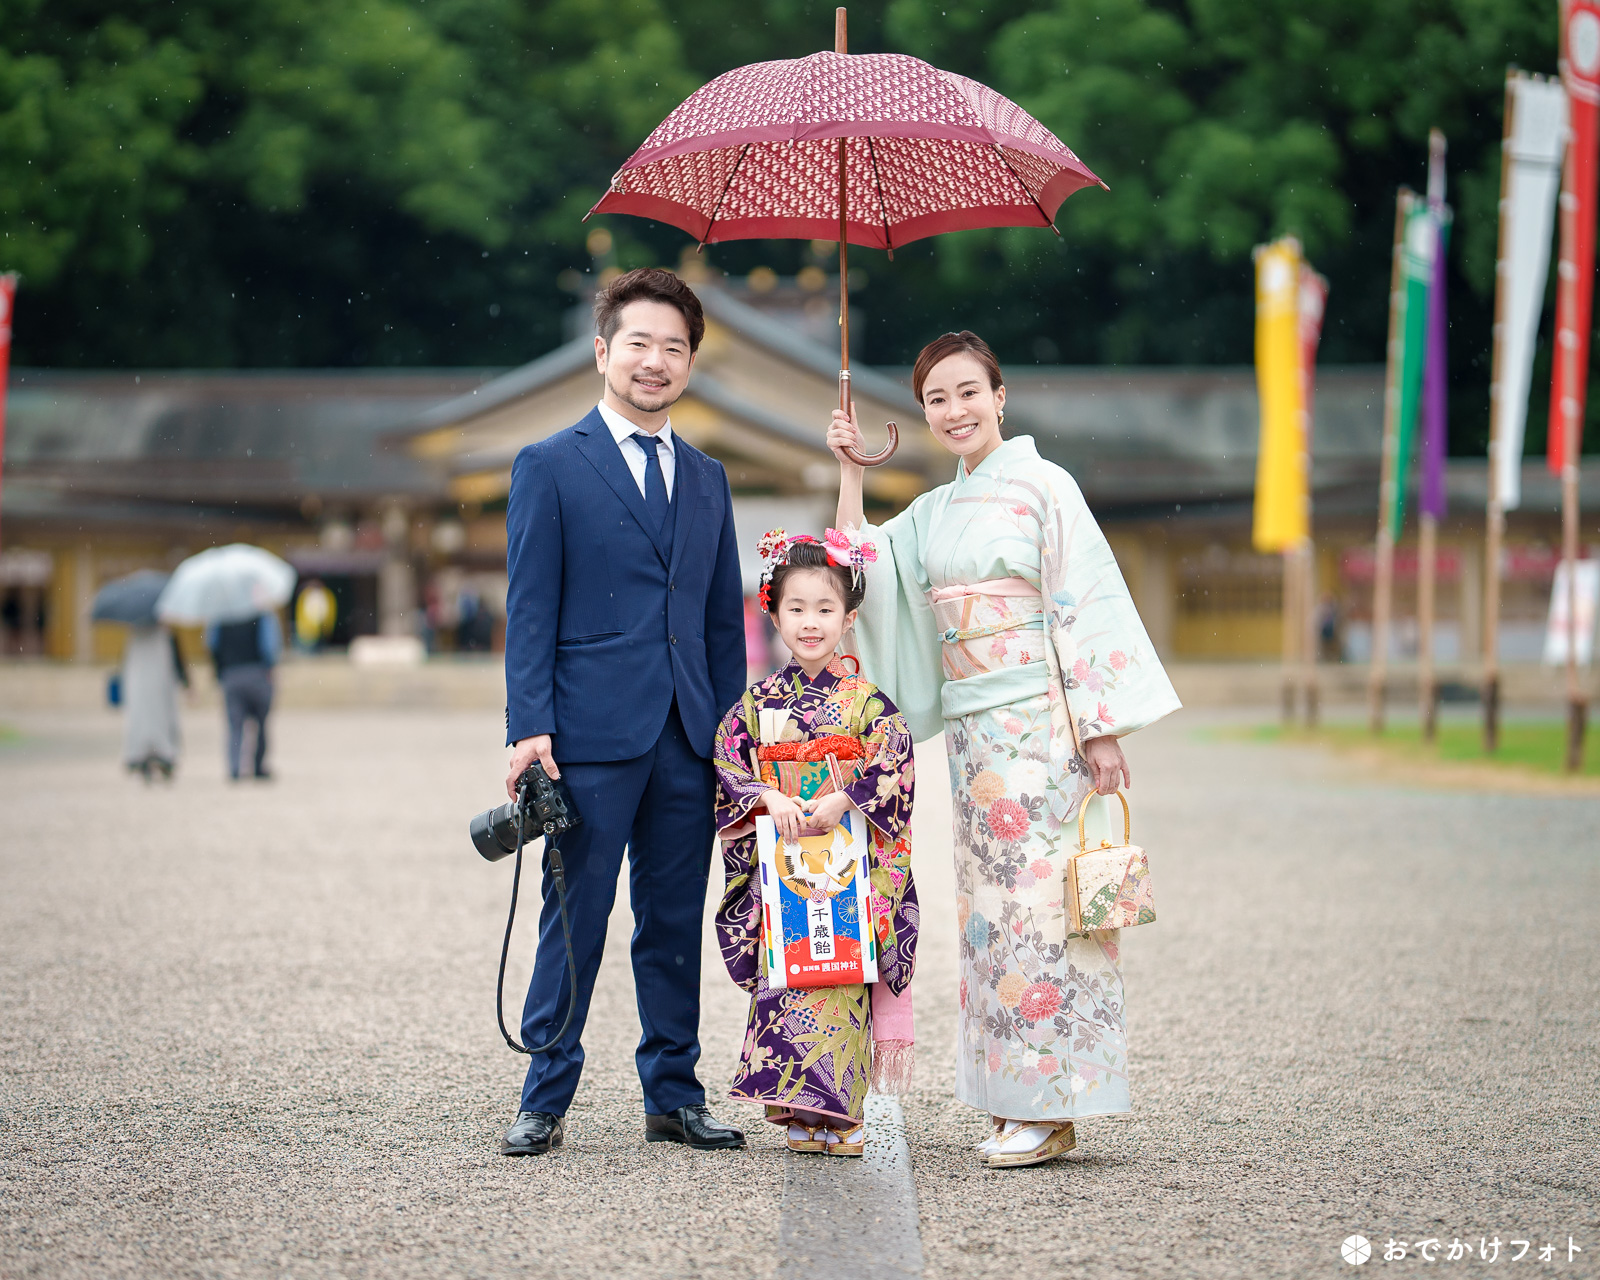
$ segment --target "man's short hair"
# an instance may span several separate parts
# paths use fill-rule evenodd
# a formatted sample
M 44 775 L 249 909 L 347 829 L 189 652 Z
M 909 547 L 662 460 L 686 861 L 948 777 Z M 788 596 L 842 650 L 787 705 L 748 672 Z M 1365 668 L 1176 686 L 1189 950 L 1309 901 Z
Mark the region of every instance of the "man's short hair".
M 685 318 L 691 355 L 697 351 L 705 332 L 704 312 L 700 301 L 691 288 L 673 272 L 658 268 L 642 268 L 625 273 L 599 289 L 595 296 L 593 307 L 598 334 L 609 344 L 620 326 L 622 309 L 629 304 L 638 301 L 661 302 L 678 308 Z

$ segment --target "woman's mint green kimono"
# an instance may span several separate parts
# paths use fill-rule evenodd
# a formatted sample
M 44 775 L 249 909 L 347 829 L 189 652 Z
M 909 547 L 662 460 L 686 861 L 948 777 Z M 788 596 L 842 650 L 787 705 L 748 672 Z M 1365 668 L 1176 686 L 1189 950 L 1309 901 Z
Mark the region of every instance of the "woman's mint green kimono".
M 1090 781 L 1074 740 L 1131 733 L 1178 709 L 1180 704 L 1143 627 L 1110 549 L 1070 474 L 1038 456 L 1032 437 L 1014 436 L 968 474 L 959 462 L 954 481 L 920 496 L 901 514 L 863 533 L 879 547 L 855 630 L 863 674 L 893 699 L 919 741 L 943 729 L 951 770 L 961 963 L 957 1097 L 992 1114 L 1017 1119 L 1064 1119 L 1130 1110 L 1118 930 L 1074 936 L 1064 901 L 1065 859 L 1076 844 L 1076 808 Z

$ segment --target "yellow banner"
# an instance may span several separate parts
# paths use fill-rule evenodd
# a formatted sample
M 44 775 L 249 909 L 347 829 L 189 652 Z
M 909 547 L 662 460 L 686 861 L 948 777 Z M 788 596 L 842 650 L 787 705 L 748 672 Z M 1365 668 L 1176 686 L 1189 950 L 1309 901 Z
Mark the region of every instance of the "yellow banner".
M 1299 242 L 1290 236 L 1256 249 L 1256 366 L 1261 417 L 1252 542 L 1257 550 L 1272 553 L 1298 544 L 1309 536 L 1307 439 L 1302 345 L 1299 322 L 1299 299 L 1302 259 Z

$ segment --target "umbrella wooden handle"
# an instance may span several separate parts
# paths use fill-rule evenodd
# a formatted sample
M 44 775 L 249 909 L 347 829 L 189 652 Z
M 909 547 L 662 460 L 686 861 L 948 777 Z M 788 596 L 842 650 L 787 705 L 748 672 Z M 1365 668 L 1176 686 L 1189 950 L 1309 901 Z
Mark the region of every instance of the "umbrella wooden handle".
M 898 429 L 896 424 L 892 421 L 885 424 L 888 440 L 885 448 L 876 454 L 864 455 L 847 446 L 843 451 L 852 462 L 863 467 L 879 466 L 887 462 L 894 454 L 898 446 Z
M 855 465 L 866 467 L 880 466 L 889 461 L 897 449 L 899 441 L 897 425 L 891 421 L 884 425 L 889 440 L 883 450 L 875 454 L 863 454 L 851 447 L 845 447 L 843 452 Z M 846 356 L 846 361 L 839 374 L 840 392 L 840 410 L 853 418 L 853 405 L 851 393 L 851 375 L 847 363 L 848 345 L 848 332 L 847 327 L 844 331 L 842 354 Z M 841 279 L 845 278 L 842 271 Z

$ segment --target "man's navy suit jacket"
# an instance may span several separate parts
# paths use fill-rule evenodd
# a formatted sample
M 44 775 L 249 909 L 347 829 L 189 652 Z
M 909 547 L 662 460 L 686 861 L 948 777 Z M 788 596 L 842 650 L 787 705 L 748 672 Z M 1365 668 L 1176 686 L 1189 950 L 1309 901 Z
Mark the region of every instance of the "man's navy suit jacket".
M 720 717 L 743 694 L 746 673 L 742 588 L 729 486 L 724 467 L 675 435 L 675 489 L 667 518 L 671 542 L 652 531 L 640 489 L 597 408 L 576 425 L 521 450 L 513 466 L 507 513 L 509 583 L 505 658 L 508 744 L 539 734 L 552 734 L 559 761 L 596 762 L 633 759 L 655 745 L 676 696 L 682 723 L 695 750 L 709 759 Z

